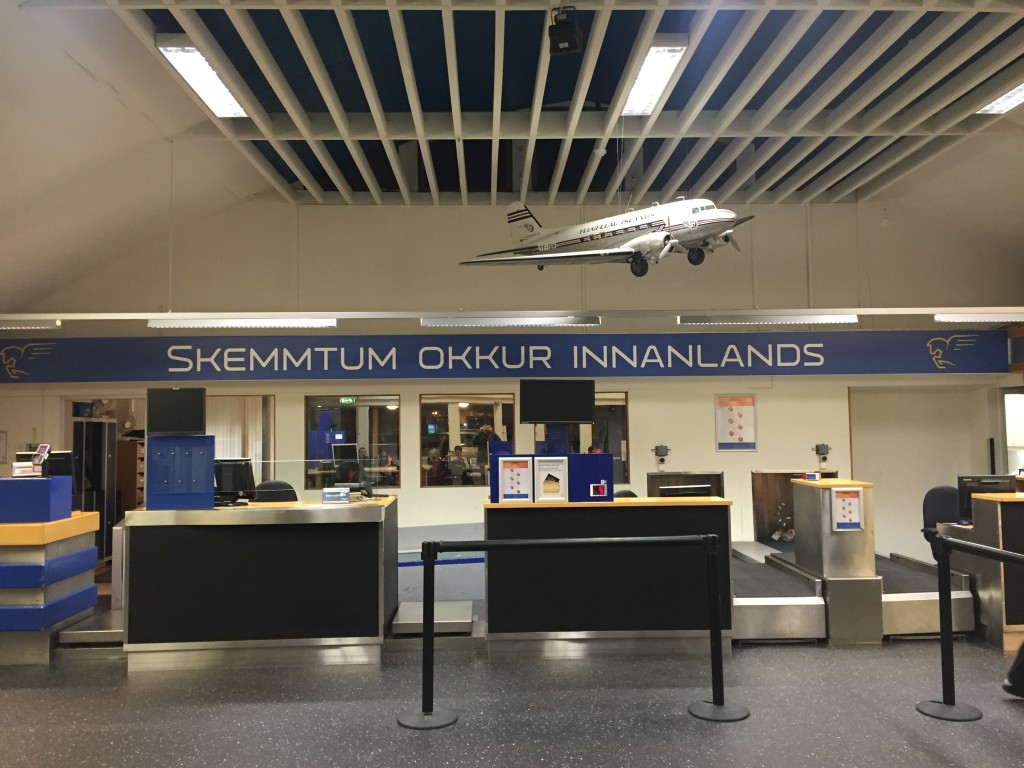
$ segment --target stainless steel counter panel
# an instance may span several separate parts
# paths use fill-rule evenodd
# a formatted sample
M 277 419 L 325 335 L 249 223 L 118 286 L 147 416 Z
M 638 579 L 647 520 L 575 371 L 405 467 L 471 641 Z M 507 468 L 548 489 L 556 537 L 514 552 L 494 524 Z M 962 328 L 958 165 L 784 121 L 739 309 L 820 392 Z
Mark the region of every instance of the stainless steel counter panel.
M 382 497 L 381 501 L 352 502 L 343 504 L 259 503 L 233 507 L 219 507 L 208 510 L 131 510 L 126 513 L 125 522 L 126 527 L 179 525 L 198 526 L 296 524 L 323 524 L 383 522 L 386 506 L 391 497 Z
M 795 561 L 798 566 L 809 572 L 829 578 L 873 578 L 875 574 L 873 499 L 873 486 L 869 483 L 845 479 L 828 479 L 816 481 L 794 480 Z M 862 492 L 861 515 L 862 530 L 832 531 L 832 510 L 831 491 L 835 488 L 859 488 Z

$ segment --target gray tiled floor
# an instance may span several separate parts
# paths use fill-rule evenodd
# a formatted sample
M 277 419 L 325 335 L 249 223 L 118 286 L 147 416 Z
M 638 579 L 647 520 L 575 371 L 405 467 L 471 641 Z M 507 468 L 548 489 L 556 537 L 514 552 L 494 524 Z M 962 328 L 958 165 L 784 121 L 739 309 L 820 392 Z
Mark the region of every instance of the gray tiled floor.
M 420 707 L 420 656 L 415 653 L 388 653 L 381 666 L 278 668 L 126 674 L 123 663 L 99 662 L 0 670 L 0 766 L 40 766 L 458 766 L 848 766 L 1024 766 L 1024 701 L 1007 696 L 999 687 L 1009 659 L 992 648 L 965 642 L 956 643 L 958 700 L 980 707 L 985 717 L 975 723 L 949 723 L 925 718 L 913 708 L 920 699 L 941 698 L 938 643 L 934 641 L 907 641 L 866 649 L 834 649 L 810 645 L 738 646 L 726 663 L 726 700 L 749 707 L 750 719 L 732 724 L 708 723 L 687 715 L 689 702 L 710 697 L 707 659 L 652 656 L 560 660 L 489 658 L 485 651 L 444 651 L 437 659 L 436 703 L 459 711 L 459 723 L 439 731 L 413 732 L 396 725 L 397 714 Z

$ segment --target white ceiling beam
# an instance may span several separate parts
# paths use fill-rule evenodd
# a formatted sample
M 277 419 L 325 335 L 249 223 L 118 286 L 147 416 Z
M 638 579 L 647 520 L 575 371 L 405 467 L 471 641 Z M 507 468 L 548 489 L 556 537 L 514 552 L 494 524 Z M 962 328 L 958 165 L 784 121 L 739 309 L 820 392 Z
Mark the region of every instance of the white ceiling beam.
M 533 155 L 537 138 L 537 128 L 540 118 L 543 105 L 543 95 L 545 90 L 550 61 L 550 56 L 547 33 L 547 24 L 542 25 L 542 34 L 540 39 L 538 64 L 533 97 L 530 113 L 529 132 L 525 149 L 523 172 L 519 188 L 520 200 L 526 202 L 530 191 L 529 186 L 529 180 L 531 175 Z
M 491 125 L 491 204 L 496 206 L 498 199 L 498 184 L 500 153 L 500 144 L 502 94 L 505 26 L 505 7 L 500 7 L 495 10 L 495 20 L 493 86 Z
M 241 153 L 281 196 L 291 203 L 296 201 L 295 192 L 285 181 L 280 174 L 258 150 L 250 142 L 238 140 L 233 134 L 226 121 L 217 117 L 213 113 L 191 88 L 184 88 L 199 108 L 205 113 L 210 124 L 216 127 L 217 131 Z M 161 64 L 167 72 L 175 77 L 180 77 L 175 69 L 158 50 L 155 45 L 155 29 L 149 18 L 143 11 L 117 10 L 117 15 Z
M 577 204 L 581 204 L 588 191 L 598 168 L 605 154 L 608 141 L 622 120 L 621 113 L 632 86 L 651 46 L 664 12 L 663 7 L 646 12 L 628 59 L 605 114 L 605 123 L 602 136 L 596 140 L 586 167 L 577 188 L 576 196 Z
M 549 186 L 548 204 L 553 204 L 561 182 L 572 144 L 575 138 L 579 121 L 593 77 L 594 71 L 607 30 L 611 14 L 611 10 L 603 9 L 595 12 L 588 36 L 573 96 L 566 116 L 564 137 L 562 139 Z
M 285 9 L 281 13 L 327 107 L 332 120 L 338 131 L 340 139 L 344 142 L 374 201 L 378 204 L 382 203 L 380 186 L 359 142 L 351 137 L 348 117 L 307 26 L 298 11 Z
M 353 19 L 351 11 L 339 9 L 336 12 L 340 28 L 359 80 L 377 131 L 377 138 L 382 144 L 403 200 L 408 205 L 411 201 L 410 190 L 394 140 L 389 135 L 388 123 L 380 100 L 363 46 Z
M 682 139 L 687 136 L 691 125 L 713 94 L 742 50 L 747 44 L 759 25 L 767 14 L 766 10 L 746 13 L 733 30 L 714 61 L 689 98 L 683 110 L 679 114 L 676 135 L 665 140 L 661 146 L 633 191 L 635 197 L 642 198 L 660 173 Z
M 304 10 L 335 10 L 342 5 L 355 10 L 387 10 L 391 8 L 439 10 L 448 0 L 20 0 L 27 8 L 122 9 L 148 10 L 165 9 L 169 6 L 192 9 L 222 9 L 226 6 L 255 10 L 288 6 Z M 947 11 L 958 12 L 972 9 L 980 12 L 1017 14 L 1021 10 L 1019 0 L 686 0 L 682 4 L 686 10 L 721 10 L 746 11 L 753 7 L 770 6 L 773 10 L 796 11 L 813 9 L 851 11 Z M 616 7 L 626 10 L 649 10 L 665 6 L 665 0 L 616 0 Z M 459 10 L 494 10 L 505 5 L 507 0 L 458 0 Z M 516 8 L 526 11 L 551 10 L 551 0 L 514 0 Z M 573 6 L 580 10 L 597 10 L 606 0 L 574 0 Z
M 269 136 L 271 125 L 270 118 L 209 30 L 199 17 L 197 11 L 172 9 L 173 15 L 193 44 L 197 47 L 261 131 Z M 313 198 L 321 204 L 324 200 L 324 191 L 288 143 L 268 138 L 267 141 Z
M 696 13 L 691 22 L 686 50 L 678 63 L 654 109 L 650 115 L 643 119 L 640 130 L 628 146 L 619 161 L 618 167 L 605 187 L 605 204 L 610 203 L 637 156 L 642 150 L 644 141 L 650 137 L 654 128 L 663 114 L 664 105 L 671 95 L 697 47 L 703 38 L 714 17 L 714 11 L 707 10 Z
M 294 123 L 338 191 L 346 202 L 352 202 L 352 190 L 323 142 L 312 138 L 310 119 L 277 64 L 262 38 L 249 12 L 235 9 L 227 9 L 226 14 L 250 52 L 264 77 Z
M 455 139 L 456 158 L 461 200 L 463 205 L 468 204 L 468 187 L 466 173 L 465 151 L 462 132 L 461 103 L 459 86 L 457 57 L 453 13 L 450 7 L 444 7 L 441 12 L 445 45 L 445 50 L 453 128 Z
M 794 13 L 779 34 L 772 42 L 762 56 L 754 63 L 746 77 L 719 112 L 718 118 L 720 129 L 712 141 L 724 134 L 742 111 L 803 37 L 820 14 L 816 11 Z M 709 188 L 739 155 L 747 144 L 742 141 L 732 141 L 726 151 L 721 154 L 689 191 L 693 197 L 704 197 Z M 684 173 L 673 176 L 663 190 L 663 195 L 669 186 L 675 185 L 673 193 L 692 171 L 696 164 Z M 705 154 L 712 148 L 710 144 L 703 153 L 699 149 L 691 155 Z
M 420 154 L 430 193 L 435 205 L 440 203 L 438 185 L 429 144 L 424 128 L 423 113 L 418 94 L 418 90 L 404 21 L 403 10 L 390 6 L 388 13 L 407 96 Z
M 751 125 L 752 136 L 747 139 L 746 144 L 764 132 L 765 128 L 783 114 L 787 106 L 827 63 L 832 60 L 839 50 L 856 32 L 871 15 L 867 12 L 844 14 L 830 26 L 828 31 L 785 81 L 763 104 Z M 733 175 L 720 189 L 716 196 L 724 200 L 728 199 L 741 187 L 748 183 L 755 175 L 787 142 L 773 138 L 764 143 L 754 152 L 751 164 Z

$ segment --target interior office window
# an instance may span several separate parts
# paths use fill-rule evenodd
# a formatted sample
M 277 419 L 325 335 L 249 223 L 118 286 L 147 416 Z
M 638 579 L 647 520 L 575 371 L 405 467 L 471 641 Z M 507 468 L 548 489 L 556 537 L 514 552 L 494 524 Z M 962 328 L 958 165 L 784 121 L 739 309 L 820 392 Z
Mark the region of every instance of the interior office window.
M 272 396 L 246 396 L 208 395 L 206 399 L 206 431 L 215 438 L 215 456 L 219 458 L 251 458 L 255 480 L 257 484 L 265 480 L 275 479 L 274 467 L 274 449 L 273 416 L 274 400 Z
M 594 424 L 569 425 L 568 433 L 570 453 L 596 451 L 613 455 L 613 478 L 616 483 L 629 483 L 628 412 L 627 395 L 623 392 L 596 392 L 595 397 L 595 419 Z M 544 425 L 535 425 L 534 432 L 535 443 L 543 443 L 545 438 Z
M 514 398 L 513 394 L 475 394 L 471 395 L 423 395 L 420 401 L 420 486 L 442 486 L 483 485 L 488 483 L 488 457 L 486 446 L 491 439 L 513 442 L 515 425 Z
M 306 397 L 306 489 L 321 488 L 339 482 L 364 482 L 381 487 L 398 487 L 400 483 L 399 438 L 399 397 L 395 395 L 335 395 Z

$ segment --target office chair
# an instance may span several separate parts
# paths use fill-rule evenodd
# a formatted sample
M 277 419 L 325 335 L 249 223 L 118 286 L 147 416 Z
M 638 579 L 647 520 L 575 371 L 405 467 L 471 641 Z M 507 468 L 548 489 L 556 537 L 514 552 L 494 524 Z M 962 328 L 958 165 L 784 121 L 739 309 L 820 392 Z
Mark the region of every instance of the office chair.
M 362 468 L 358 461 L 348 460 L 342 462 L 338 465 L 336 477 L 336 482 L 345 483 L 356 483 L 362 481 Z
M 256 486 L 253 501 L 258 502 L 279 502 L 298 501 L 297 493 L 292 485 L 284 481 L 274 480 L 268 480 L 260 483 Z
M 960 514 L 959 493 L 957 487 L 947 486 L 939 486 L 931 488 L 925 495 L 923 502 L 923 526 L 922 533 L 931 546 L 933 555 L 938 560 L 938 546 L 934 539 L 938 532 L 936 527 L 940 523 L 955 523 L 959 521 Z
M 637 494 L 633 491 L 628 489 L 624 489 L 613 492 L 613 498 L 636 498 Z

